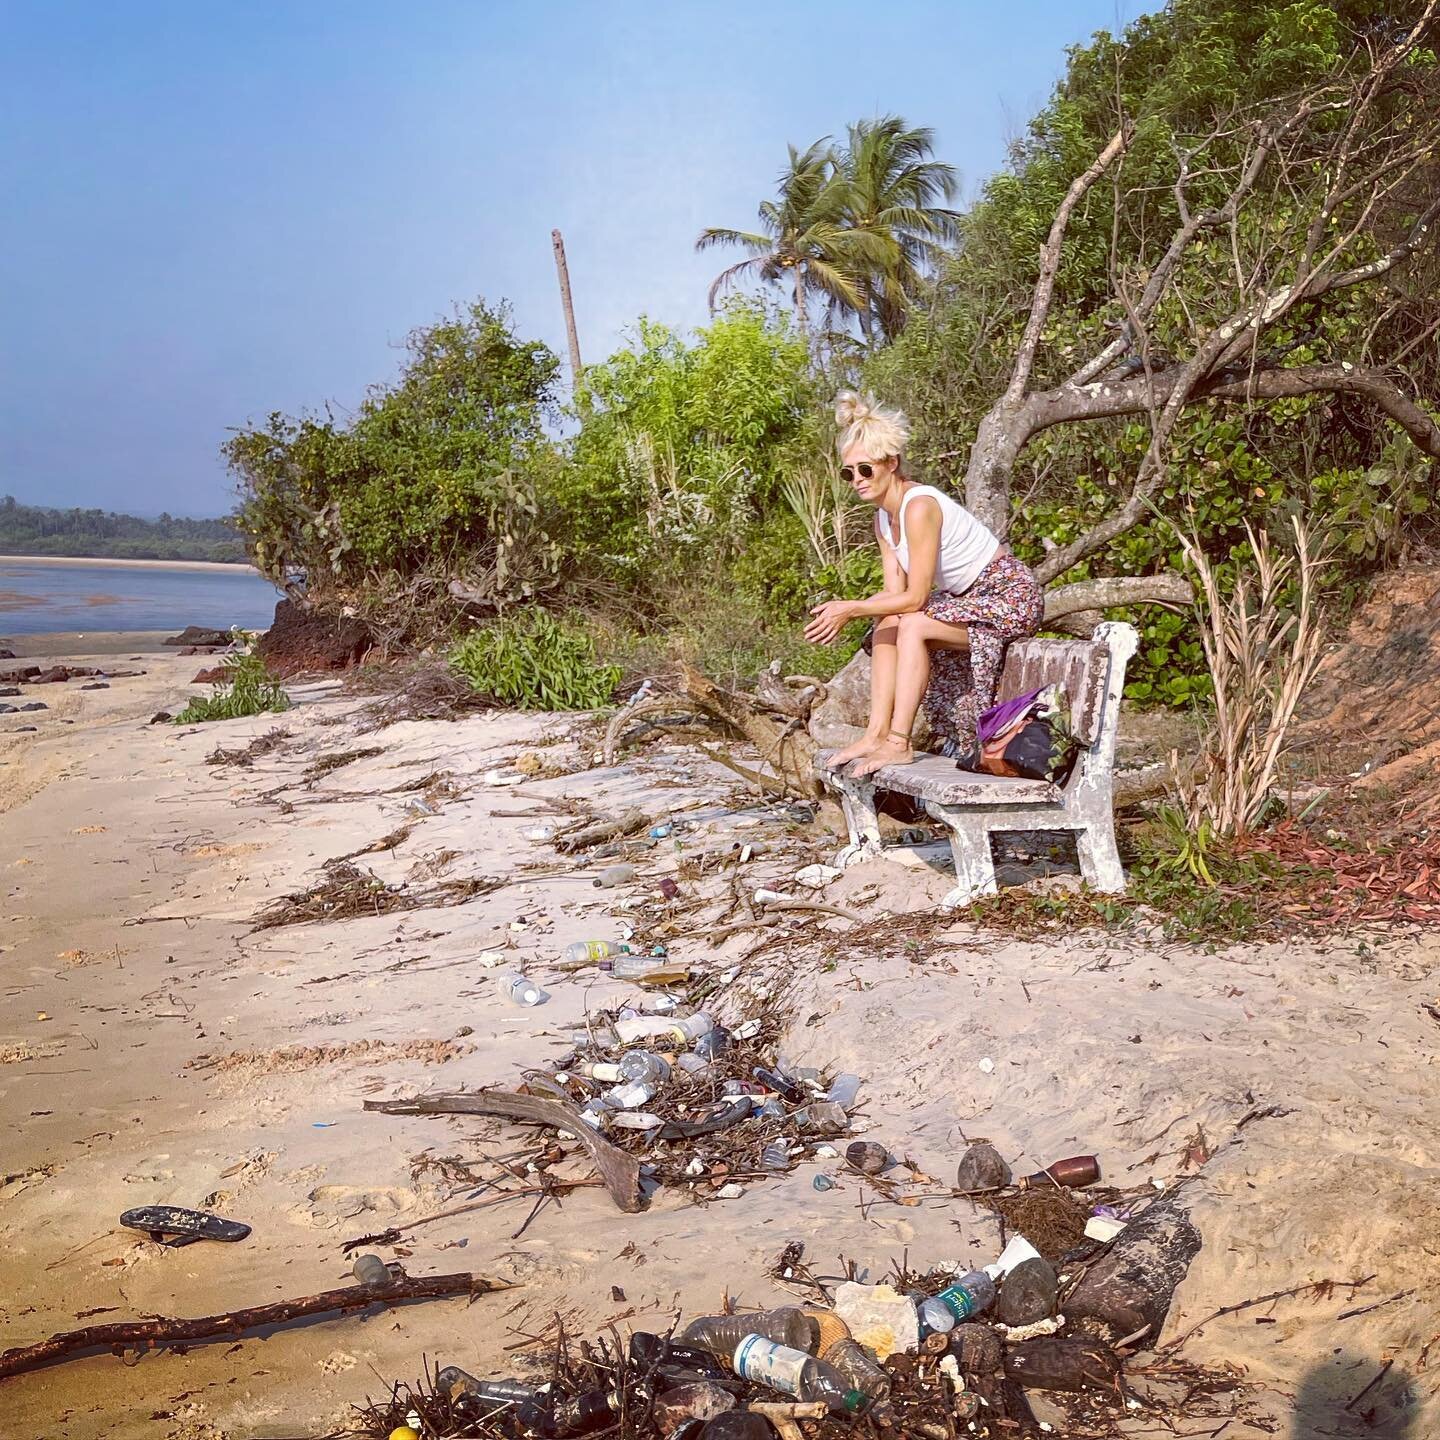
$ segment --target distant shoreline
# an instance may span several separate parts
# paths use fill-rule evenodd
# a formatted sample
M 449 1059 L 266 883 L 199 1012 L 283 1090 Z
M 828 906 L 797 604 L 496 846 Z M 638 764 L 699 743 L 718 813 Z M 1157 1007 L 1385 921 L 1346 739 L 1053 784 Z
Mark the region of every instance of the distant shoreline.
M 0 555 L 0 564 L 79 566 L 94 566 L 137 569 L 163 569 L 202 572 L 247 573 L 263 578 L 255 567 L 246 563 L 187 560 L 164 560 L 99 557 L 23 555 Z

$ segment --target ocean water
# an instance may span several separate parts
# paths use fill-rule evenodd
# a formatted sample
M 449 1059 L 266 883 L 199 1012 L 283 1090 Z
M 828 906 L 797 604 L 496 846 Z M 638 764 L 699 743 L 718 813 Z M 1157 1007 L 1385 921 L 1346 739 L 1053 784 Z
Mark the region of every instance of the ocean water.
M 188 625 L 264 629 L 270 624 L 280 592 L 247 567 L 195 570 L 180 567 L 75 562 L 60 564 L 41 559 L 0 559 L 0 637 L 59 632 L 179 630 Z

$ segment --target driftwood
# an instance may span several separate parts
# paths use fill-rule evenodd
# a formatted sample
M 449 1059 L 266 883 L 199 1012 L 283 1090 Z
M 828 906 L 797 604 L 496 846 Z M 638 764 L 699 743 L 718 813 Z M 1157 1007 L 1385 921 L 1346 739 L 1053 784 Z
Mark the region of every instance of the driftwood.
M 817 748 L 810 736 L 794 720 L 784 726 L 764 713 L 751 698 L 721 688 L 687 665 L 682 673 L 687 695 L 702 711 L 717 717 L 752 743 L 790 793 L 811 799 L 821 798 L 822 786 L 815 774 L 814 764 Z
M 714 734 L 714 723 L 707 717 L 695 714 L 695 705 L 682 696 L 658 695 L 642 700 L 621 709 L 613 716 L 607 726 L 602 747 L 603 764 L 613 766 L 623 746 L 622 741 L 634 725 L 675 734 Z
M 577 829 L 565 832 L 556 838 L 556 848 L 565 853 L 573 853 L 579 850 L 590 848 L 606 841 L 631 834 L 649 825 L 651 821 L 649 813 L 643 809 L 632 808 L 616 819 L 599 821 L 584 825 Z
M 0 1352 L 0 1378 L 31 1371 L 58 1360 L 75 1357 L 82 1352 L 106 1348 L 117 1350 L 190 1344 L 226 1336 L 237 1338 L 248 1331 L 278 1325 L 300 1318 L 409 1301 L 463 1295 L 471 1296 L 515 1288 L 511 1283 L 464 1273 L 398 1279 L 388 1286 L 351 1285 L 300 1298 L 192 1319 L 153 1318 L 148 1320 L 111 1323 L 60 1333 L 36 1344 Z
M 643 1205 L 639 1161 L 596 1134 L 573 1104 L 500 1090 L 482 1090 L 476 1092 L 426 1095 L 410 1100 L 364 1102 L 364 1110 L 397 1115 L 474 1114 L 532 1122 L 567 1131 L 587 1150 L 612 1198 L 622 1212 L 637 1213 Z
M 793 687 L 772 667 L 761 672 L 757 678 L 755 692 L 757 700 L 766 707 L 788 717 L 807 721 L 811 709 L 823 692 L 824 687 L 813 683 L 804 683 L 798 688 Z

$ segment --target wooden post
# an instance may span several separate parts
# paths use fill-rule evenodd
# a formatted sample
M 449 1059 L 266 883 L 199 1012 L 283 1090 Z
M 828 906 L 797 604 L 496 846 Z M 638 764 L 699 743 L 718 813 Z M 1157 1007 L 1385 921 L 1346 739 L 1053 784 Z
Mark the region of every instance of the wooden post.
M 566 325 L 570 358 L 572 369 L 572 393 L 578 394 L 582 388 L 582 364 L 563 238 L 559 229 L 552 229 L 552 242 Z

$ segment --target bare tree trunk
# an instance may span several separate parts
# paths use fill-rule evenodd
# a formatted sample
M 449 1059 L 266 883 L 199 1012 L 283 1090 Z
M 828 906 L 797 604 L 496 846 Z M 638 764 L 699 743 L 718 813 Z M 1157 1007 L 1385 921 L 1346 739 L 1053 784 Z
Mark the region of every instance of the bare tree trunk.
M 562 234 L 559 229 L 552 229 L 552 241 L 566 326 L 569 351 L 572 370 L 572 395 L 578 396 L 583 387 L 583 370 L 567 262 Z

